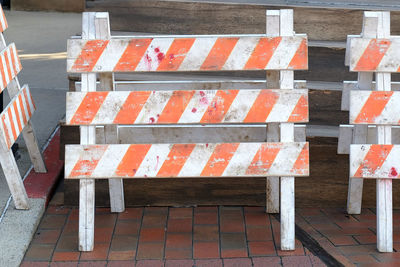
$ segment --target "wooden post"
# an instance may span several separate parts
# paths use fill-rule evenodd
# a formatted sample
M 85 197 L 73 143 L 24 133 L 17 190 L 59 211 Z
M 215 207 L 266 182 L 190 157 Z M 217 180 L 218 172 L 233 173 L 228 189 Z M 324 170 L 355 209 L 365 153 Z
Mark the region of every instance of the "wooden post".
M 79 212 L 79 251 L 92 251 L 94 246 L 94 230 L 95 208 L 95 179 L 80 179 L 80 189 Z M 96 39 L 96 34 L 95 21 L 96 13 L 85 12 L 83 13 L 82 28 L 82 39 Z M 89 144 L 95 144 L 95 126 L 80 126 L 80 142 L 82 145 Z M 89 73 L 87 74 L 82 74 L 81 77 L 82 85 L 80 90 L 84 92 L 91 91 L 96 91 L 96 73 Z
M 281 207 L 280 211 L 281 225 L 281 250 L 295 250 L 295 234 L 294 195 L 294 177 L 281 177 Z M 288 9 L 286 10 L 280 10 L 280 36 L 294 36 L 293 25 L 293 10 Z M 280 89 L 285 89 L 289 90 L 294 88 L 294 71 L 290 70 L 282 70 L 280 73 Z M 281 123 L 280 134 L 281 142 L 294 142 L 294 123 Z
M 125 209 L 124 198 L 123 183 L 123 179 L 108 179 L 109 185 L 110 204 L 112 212 L 123 212 Z M 97 12 L 95 21 L 96 27 L 96 39 L 111 39 L 110 27 L 109 16 L 107 12 Z M 111 71 L 110 73 L 100 73 L 99 76 L 100 84 L 99 91 L 115 91 L 114 82 L 114 75 Z M 118 144 L 118 136 L 117 125 L 105 125 L 104 130 L 105 144 Z
M 350 214 L 360 214 L 362 205 L 363 182 L 363 178 L 349 178 L 349 183 L 347 203 L 347 212 Z M 363 27 L 362 31 L 361 36 L 367 38 L 375 38 L 377 30 L 377 16 L 370 16 L 365 11 L 363 21 Z M 353 144 L 367 144 L 367 125 L 354 125 L 353 136 Z M 359 72 L 358 75 L 358 79 L 357 88 L 361 90 L 371 90 L 372 88 L 373 72 Z
M 376 194 L 377 202 L 377 247 L 379 252 L 392 252 L 393 250 L 392 202 L 392 179 L 377 179 L 377 196 Z M 378 19 L 376 37 L 379 39 L 390 38 L 390 12 L 376 12 Z M 376 87 L 377 91 L 391 91 L 391 73 L 382 73 L 376 72 Z M 391 126 L 382 126 L 378 125 L 377 130 L 378 144 L 391 144 Z
M 279 213 L 279 177 L 267 177 L 266 182 L 266 213 Z M 267 36 L 271 37 L 280 36 L 280 10 L 266 10 L 266 32 Z M 280 71 L 266 71 L 267 81 L 267 89 L 275 89 L 279 88 Z M 278 142 L 280 138 L 279 137 L 279 123 L 269 123 L 267 126 L 267 142 Z

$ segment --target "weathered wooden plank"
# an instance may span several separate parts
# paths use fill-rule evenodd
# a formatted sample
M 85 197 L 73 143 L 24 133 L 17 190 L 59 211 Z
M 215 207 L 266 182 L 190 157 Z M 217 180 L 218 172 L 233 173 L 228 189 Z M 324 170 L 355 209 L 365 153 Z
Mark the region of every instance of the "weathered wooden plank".
M 67 92 L 66 124 L 71 125 L 147 124 L 197 123 L 256 123 L 279 122 L 308 122 L 308 99 L 307 90 L 292 90 L 288 91 L 276 90 L 209 90 L 205 91 L 145 91 L 123 92 Z
M 28 86 L 26 84 L 21 90 L 10 102 L 0 115 L 0 130 L 5 143 L 8 149 L 10 149 L 30 119 L 32 115 L 35 110 L 35 106 Z
M 14 43 L 12 43 L 9 45 L 4 49 L 0 52 L 0 92 L 2 92 L 7 86 L 17 75 L 21 70 L 22 68 L 18 55 L 17 50 Z M 0 12 L 0 16 L 1 18 L 1 14 Z
M 69 179 L 78 178 L 139 178 L 162 177 L 222 177 L 237 176 L 246 177 L 291 175 L 296 176 L 307 176 L 309 172 L 308 159 L 308 143 L 304 142 L 290 143 L 233 143 L 179 144 L 101 145 L 84 146 L 80 145 L 66 145 L 65 177 Z
M 0 6 L 0 32 L 4 32 L 8 27 L 8 25 L 3 9 L 1 5 Z
M 390 36 L 392 37 L 378 39 L 376 38 L 352 38 L 350 48 L 350 71 L 365 72 L 400 72 L 400 36 Z
M 400 153 L 400 145 L 386 144 L 372 144 L 366 145 L 352 144 L 350 148 L 350 176 L 355 178 L 390 179 L 395 179 L 400 177 L 400 165 L 399 161 Z
M 94 231 L 95 209 L 95 179 L 81 179 L 79 188 L 79 251 L 92 251 L 94 246 Z M 82 18 L 82 39 L 96 39 L 96 34 L 95 21 L 96 13 L 92 13 L 84 12 Z M 96 139 L 94 126 L 80 126 L 80 143 L 83 145 L 95 144 Z M 83 92 L 96 91 L 96 74 L 90 73 L 81 75 L 82 87 Z
M 295 183 L 293 175 L 282 175 L 281 180 L 280 189 L 281 201 L 280 205 L 281 233 L 281 250 L 295 250 L 295 216 L 294 212 L 295 206 Z M 293 10 L 289 9 L 280 10 L 280 36 L 294 36 Z M 287 90 L 292 90 L 294 86 L 294 70 L 280 70 L 280 89 Z M 289 122 L 280 124 L 280 142 L 293 142 L 294 138 L 294 124 Z
M 68 39 L 67 72 L 109 72 L 180 71 L 207 71 L 230 70 L 247 70 L 290 69 L 303 70 L 308 68 L 307 43 L 307 37 L 303 35 L 280 37 L 267 37 L 263 35 L 239 35 L 219 36 L 205 36 L 151 37 L 147 36 L 127 39 L 95 40 Z
M 280 207 L 280 177 L 266 177 L 266 213 L 279 213 Z M 280 36 L 280 10 L 266 10 L 266 35 L 269 37 L 276 37 Z M 267 80 L 266 87 L 270 89 L 279 88 L 280 71 L 274 70 L 266 70 L 266 76 Z M 279 142 L 280 138 L 280 127 L 279 123 L 269 123 L 267 127 L 267 142 Z
M 400 125 L 400 105 L 397 103 L 400 103 L 400 92 L 386 91 L 352 91 L 350 94 L 350 124 L 367 124 L 390 125 Z

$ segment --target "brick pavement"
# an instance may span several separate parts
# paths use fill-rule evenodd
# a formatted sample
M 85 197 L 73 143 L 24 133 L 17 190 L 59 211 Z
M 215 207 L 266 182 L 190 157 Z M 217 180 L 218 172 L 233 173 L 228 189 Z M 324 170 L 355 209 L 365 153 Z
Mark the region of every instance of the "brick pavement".
M 226 266 L 325 266 L 321 259 L 310 252 L 315 250 L 304 247 L 301 241 L 296 239 L 296 250 L 291 252 L 279 251 L 279 223 L 274 216 L 265 214 L 263 207 L 232 207 L 220 206 L 185 208 L 151 207 L 129 208 L 123 213 L 113 214 L 106 208 L 96 208 L 95 239 L 95 248 L 93 252 L 78 252 L 78 208 L 50 205 L 45 214 L 32 241 L 21 266 L 167 266 Z M 376 218 L 374 209 L 363 209 L 361 215 L 347 215 L 344 209 L 332 208 L 296 208 L 296 224 L 320 245 L 327 253 L 345 266 L 400 266 L 400 210 L 394 210 L 394 253 L 379 253 L 376 249 Z
M 280 225 L 274 216 L 266 215 L 263 207 L 215 207 L 174 208 L 160 207 L 128 208 L 125 212 L 118 214 L 112 214 L 108 209 L 96 208 L 95 237 L 95 248 L 93 252 L 78 252 L 78 209 L 59 206 L 50 205 L 45 214 L 32 241 L 21 266 L 138 266 L 226 266 L 325 266 L 320 259 L 305 249 L 300 241 L 296 239 L 296 250 L 291 252 L 283 252 L 279 250 L 279 239 Z

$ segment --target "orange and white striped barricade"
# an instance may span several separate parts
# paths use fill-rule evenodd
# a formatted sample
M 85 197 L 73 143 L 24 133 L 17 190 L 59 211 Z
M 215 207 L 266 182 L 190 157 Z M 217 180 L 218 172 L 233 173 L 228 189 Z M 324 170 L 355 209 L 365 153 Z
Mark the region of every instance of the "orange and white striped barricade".
M 392 125 L 399 125 L 398 114 L 398 104 L 394 102 L 399 100 L 399 92 L 391 92 L 391 72 L 399 72 L 400 62 L 400 55 L 397 51 L 400 47 L 399 37 L 390 35 L 390 12 L 364 12 L 364 36 L 350 38 L 349 59 L 350 71 L 360 72 L 359 77 L 365 85 L 361 90 L 354 90 L 350 92 L 350 124 L 366 126 L 370 124 L 376 125 L 377 139 L 375 144 L 352 144 L 350 148 L 350 159 L 349 206 L 357 205 L 361 206 L 361 199 L 363 178 L 370 178 L 377 179 L 377 247 L 380 252 L 392 252 L 393 248 L 392 205 L 392 179 L 398 177 L 399 166 L 396 159 L 398 146 L 392 144 Z M 375 71 L 376 81 L 376 91 L 371 91 L 372 76 Z
M 22 68 L 14 42 L 7 46 L 3 34 L 8 26 L 4 13 L 0 4 L 0 92 L 2 92 L 6 87 L 11 100 L 7 107 L 0 113 L 0 161 L 4 174 L 17 209 L 29 209 L 28 199 L 19 170 L 12 152 L 11 147 L 22 132 L 35 172 L 47 172 L 45 164 L 34 133 L 30 119 L 35 109 L 34 103 L 28 86 L 24 85 L 21 89 L 17 76 Z
M 295 35 L 293 31 L 293 10 L 267 11 L 267 25 L 271 20 L 281 26 L 276 36 L 258 35 L 150 36 L 144 36 L 109 38 L 108 13 L 84 13 L 82 39 L 68 39 L 67 71 L 82 74 L 81 92 L 67 92 L 66 125 L 81 125 L 81 145 L 67 145 L 65 155 L 65 179 L 80 179 L 79 250 L 88 251 L 93 250 L 94 230 L 94 179 L 116 180 L 141 178 L 196 177 L 281 177 L 281 250 L 295 250 L 294 225 L 294 176 L 309 176 L 309 150 L 307 142 L 294 142 L 294 123 L 308 123 L 308 94 L 306 89 L 294 90 L 293 70 L 308 69 L 307 35 Z M 263 124 L 280 123 L 279 142 L 195 142 L 140 144 L 114 144 L 117 142 L 96 145 L 95 126 L 105 126 L 107 139 L 107 128 L 119 125 L 146 125 L 154 127 L 161 125 L 202 125 Z M 112 72 L 170 72 L 215 71 L 221 70 L 235 71 L 252 70 L 274 71 L 275 89 L 259 89 L 155 90 L 149 82 L 146 90 L 132 91 L 110 91 L 114 86 Z M 103 79 L 109 81 L 108 91 L 96 91 L 96 74 L 100 74 L 100 88 Z

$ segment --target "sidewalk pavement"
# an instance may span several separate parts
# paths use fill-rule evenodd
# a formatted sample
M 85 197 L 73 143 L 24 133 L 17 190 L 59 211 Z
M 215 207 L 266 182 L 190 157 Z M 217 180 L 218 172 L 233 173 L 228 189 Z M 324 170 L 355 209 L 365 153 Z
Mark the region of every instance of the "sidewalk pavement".
M 32 121 L 40 147 L 44 147 L 60 121 L 65 116 L 65 93 L 68 89 L 68 81 L 66 71 L 66 41 L 68 37 L 81 31 L 81 14 L 74 14 L 43 12 L 29 12 L 9 11 L 5 10 L 5 15 L 9 26 L 4 33 L 5 39 L 7 44 L 15 43 L 18 50 L 23 68 L 18 78 L 21 85 L 28 84 L 31 90 L 37 109 L 33 116 Z M 25 184 L 29 183 L 27 190 L 30 201 L 31 209 L 26 211 L 15 210 L 3 173 L 0 170 L 0 266 L 10 267 L 19 265 L 29 244 L 44 211 L 49 192 L 62 167 L 56 159 L 58 158 L 56 140 L 54 140 L 45 156 L 49 173 L 41 176 L 33 175 L 27 176 Z M 17 162 L 22 178 L 26 176 L 32 166 L 22 136 L 17 141 L 20 148 L 18 153 L 22 156 Z M 9 103 L 9 96 L 4 90 L 4 107 Z
M 361 215 L 348 216 L 344 209 L 330 208 L 326 209 L 312 208 L 296 208 L 296 251 L 279 251 L 280 227 L 277 216 L 265 214 L 263 207 L 235 207 L 219 206 L 179 208 L 157 207 L 146 207 L 128 208 L 122 213 L 111 213 L 108 208 L 97 208 L 95 222 L 95 247 L 93 252 L 78 252 L 78 209 L 65 207 L 60 203 L 52 202 L 47 210 L 32 241 L 21 266 L 25 267 L 32 266 L 152 266 L 226 266 L 315 266 L 400 266 L 400 210 L 394 210 L 394 253 L 379 253 L 376 249 L 376 217 L 373 209 L 363 209 Z

